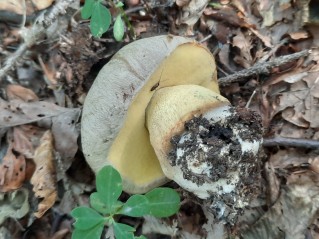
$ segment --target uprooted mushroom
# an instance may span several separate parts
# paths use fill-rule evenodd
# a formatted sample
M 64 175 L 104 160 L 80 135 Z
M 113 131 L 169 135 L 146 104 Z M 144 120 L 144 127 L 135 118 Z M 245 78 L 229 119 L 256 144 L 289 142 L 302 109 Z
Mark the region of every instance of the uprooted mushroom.
M 210 200 L 210 206 L 215 216 L 228 222 L 233 220 L 237 211 L 247 206 L 258 193 L 260 178 L 260 163 L 258 155 L 262 139 L 262 129 L 259 117 L 252 111 L 231 106 L 228 100 L 220 95 L 214 58 L 208 49 L 189 39 L 181 37 L 159 36 L 133 42 L 122 48 L 100 71 L 85 100 L 82 119 L 82 146 L 87 161 L 95 172 L 107 165 L 112 165 L 119 171 L 123 179 L 124 190 L 129 193 L 143 193 L 172 179 L 183 188 L 201 199 Z

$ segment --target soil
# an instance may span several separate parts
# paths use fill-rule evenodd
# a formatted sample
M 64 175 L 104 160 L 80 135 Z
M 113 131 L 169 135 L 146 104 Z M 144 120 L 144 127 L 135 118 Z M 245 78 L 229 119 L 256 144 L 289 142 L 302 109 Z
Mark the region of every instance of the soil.
M 219 192 L 210 192 L 210 209 L 216 217 L 230 223 L 235 223 L 237 217 L 244 207 L 239 205 L 248 205 L 250 201 L 260 193 L 261 189 L 261 161 L 255 153 L 251 151 L 242 151 L 241 143 L 235 135 L 234 129 L 240 129 L 239 135 L 242 140 L 249 142 L 258 141 L 262 142 L 262 128 L 260 116 L 254 111 L 242 108 L 231 108 L 231 117 L 229 117 L 223 122 L 212 123 L 210 120 L 202 116 L 196 117 L 185 123 L 185 130 L 182 135 L 176 135 L 171 139 L 172 148 L 169 154 L 170 162 L 172 166 L 180 165 L 185 179 L 194 182 L 200 187 L 205 183 L 213 183 L 222 179 L 226 180 L 227 184 L 235 185 L 235 189 L 229 193 L 225 193 L 221 186 Z M 202 163 L 207 163 L 209 172 L 198 173 L 192 171 L 190 167 L 190 159 L 192 161 L 191 165 L 198 168 Z M 185 153 L 180 157 L 177 157 L 177 150 L 181 150 Z M 233 177 L 234 172 L 238 172 L 239 180 Z M 227 207 L 226 211 L 221 212 L 221 208 Z

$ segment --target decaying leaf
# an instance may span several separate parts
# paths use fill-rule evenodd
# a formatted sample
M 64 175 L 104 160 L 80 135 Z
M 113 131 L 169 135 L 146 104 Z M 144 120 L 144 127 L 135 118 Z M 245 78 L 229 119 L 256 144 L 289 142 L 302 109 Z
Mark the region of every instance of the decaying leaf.
M 192 29 L 194 24 L 198 21 L 206 7 L 209 1 L 207 0 L 192 0 L 187 4 L 182 5 L 182 8 L 180 12 L 181 13 L 177 21 L 177 24 L 185 24 L 189 26 L 192 31 Z
M 44 132 L 44 130 L 36 126 L 30 125 L 20 125 L 22 126 L 17 126 L 13 128 L 13 146 L 14 150 L 15 150 L 23 155 L 28 158 L 33 158 L 35 148 L 39 145 L 40 139 Z
M 15 85 L 11 84 L 12 85 L 8 85 L 6 89 L 7 96 L 9 100 L 21 100 L 26 102 L 37 101 L 39 100 L 35 93 L 32 90 L 19 85 Z
M 50 6 L 54 0 L 38 0 L 26 1 L 23 3 L 25 1 L 18 0 L 0 0 L 0 10 L 2 10 L 16 13 L 17 14 L 23 15 L 26 10 L 27 14 L 31 14 L 35 11 L 33 10 L 41 10 L 46 8 Z M 26 6 L 23 5 L 26 4 Z
M 308 228 L 314 220 L 319 208 L 319 186 L 318 188 L 319 178 L 315 172 L 308 171 L 307 173 L 290 175 L 287 179 L 287 185 L 283 187 L 280 197 L 277 201 L 264 216 L 246 231 L 242 236 L 246 239 L 258 239 L 281 238 L 302 239 L 306 238 L 306 232 Z
M 27 214 L 29 210 L 28 195 L 29 193 L 27 189 L 22 188 L 12 192 L 6 193 L 0 193 L 0 225 L 2 224 L 5 219 L 9 217 L 12 218 L 20 219 L 21 218 Z M 0 234 L 0 238 L 4 238 L 6 237 L 1 237 L 1 232 Z
M 53 117 L 58 115 L 72 113 L 81 111 L 77 108 L 71 109 L 58 106 L 52 103 L 42 101 L 34 102 L 25 102 L 18 100 L 13 100 L 9 102 L 3 101 L 5 100 L 0 99 L 0 109 L 1 113 L 0 122 L 0 128 L 5 127 L 9 127 L 36 122 L 43 119 Z
M 64 159 L 72 159 L 76 153 L 78 149 L 78 145 L 77 141 L 79 134 L 80 130 L 77 123 L 79 120 L 81 114 L 81 110 L 73 110 L 63 114 L 61 114 L 56 117 L 52 117 L 52 126 L 51 130 L 55 140 L 55 148 L 60 154 Z M 69 169 L 71 162 L 68 163 L 64 161 L 64 167 Z
M 0 122 L 0 128 L 9 127 L 28 124 L 33 122 L 37 122 L 46 119 L 46 124 L 52 127 L 52 132 L 55 138 L 57 151 L 66 159 L 73 158 L 78 148 L 77 141 L 79 133 L 79 128 L 76 126 L 82 110 L 78 108 L 66 108 L 58 106 L 52 103 L 39 101 L 35 102 L 26 102 L 19 100 L 13 100 L 9 102 L 0 99 L 0 109 L 1 113 Z M 31 145 L 37 138 L 33 136 L 39 135 L 40 129 L 36 130 L 34 126 L 22 126 L 23 130 L 16 129 L 16 134 L 18 134 L 27 140 L 25 141 L 20 138 L 19 142 L 24 145 L 25 149 L 30 152 L 22 151 L 21 152 L 29 157 L 31 152 L 32 155 Z M 65 166 L 68 168 L 69 164 Z
M 35 196 L 42 199 L 38 206 L 38 211 L 34 215 L 39 218 L 48 210 L 52 207 L 57 197 L 56 187 L 56 183 L 55 168 L 53 160 L 53 139 L 51 131 L 46 131 L 41 139 L 41 145 L 36 149 L 34 157 L 34 161 L 36 164 L 36 170 L 33 175 L 31 179 L 31 183 L 33 184 L 33 191 L 35 192 Z
M 22 184 L 25 178 L 25 170 L 26 164 L 25 157 L 21 154 L 13 149 L 13 145 L 10 141 L 6 154 L 2 160 L 0 158 L 0 192 L 6 192 L 19 188 Z
M 233 46 L 239 47 L 237 48 L 240 49 L 240 55 L 234 57 L 235 62 L 245 68 L 248 68 L 252 66 L 253 64 L 253 59 L 251 55 L 251 50 L 253 47 L 251 36 L 252 35 L 245 35 L 239 30 L 236 35 L 233 39 Z
M 274 113 L 275 114 L 282 111 L 282 117 L 286 120 L 298 126 L 302 127 L 306 127 L 319 128 L 319 122 L 318 120 L 319 116 L 319 107 L 317 103 L 319 96 L 319 79 L 318 74 L 319 70 L 314 72 L 310 72 L 302 79 L 290 85 L 290 91 L 282 93 L 279 99 L 279 103 Z

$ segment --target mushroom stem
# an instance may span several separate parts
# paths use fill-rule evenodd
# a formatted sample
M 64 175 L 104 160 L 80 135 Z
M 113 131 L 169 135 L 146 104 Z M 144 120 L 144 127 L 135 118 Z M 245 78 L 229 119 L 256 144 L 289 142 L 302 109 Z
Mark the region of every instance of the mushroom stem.
M 181 85 L 159 89 L 153 96 L 146 110 L 146 124 L 149 131 L 150 141 L 159 160 L 164 173 L 169 179 L 173 180 L 186 190 L 193 193 L 199 198 L 213 200 L 212 205 L 218 218 L 224 217 L 230 213 L 229 205 L 234 208 L 242 208 L 248 205 L 253 196 L 259 191 L 260 174 L 258 157 L 258 153 L 262 143 L 262 129 L 259 116 L 250 110 L 232 107 L 226 99 L 218 94 L 201 86 L 189 85 Z

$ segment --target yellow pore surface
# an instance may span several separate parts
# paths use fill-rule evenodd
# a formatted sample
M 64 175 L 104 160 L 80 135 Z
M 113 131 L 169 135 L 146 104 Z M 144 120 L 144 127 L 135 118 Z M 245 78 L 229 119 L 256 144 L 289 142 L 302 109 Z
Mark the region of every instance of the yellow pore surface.
M 165 182 L 166 178 L 162 170 L 153 148 L 150 143 L 149 134 L 145 124 L 145 110 L 153 95 L 160 88 L 178 85 L 200 85 L 213 91 L 219 93 L 216 75 L 216 68 L 214 59 L 210 52 L 205 48 L 195 43 L 186 43 L 177 47 L 159 66 L 151 76 L 149 80 L 146 80 L 143 87 L 134 98 L 128 111 L 124 125 L 118 135 L 111 147 L 108 158 L 111 164 L 120 172 L 123 179 L 123 188 L 126 192 L 133 193 L 144 193 L 155 187 L 159 186 Z

